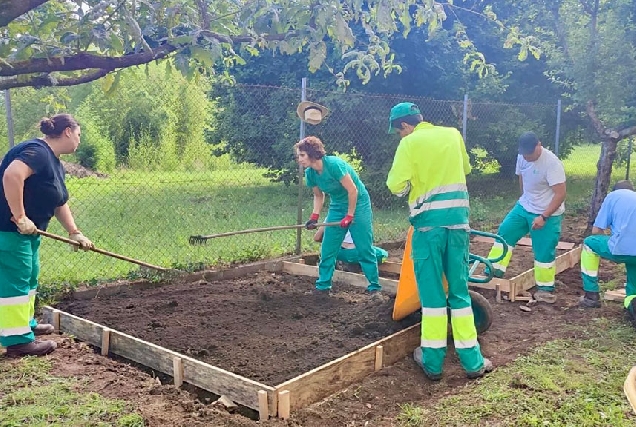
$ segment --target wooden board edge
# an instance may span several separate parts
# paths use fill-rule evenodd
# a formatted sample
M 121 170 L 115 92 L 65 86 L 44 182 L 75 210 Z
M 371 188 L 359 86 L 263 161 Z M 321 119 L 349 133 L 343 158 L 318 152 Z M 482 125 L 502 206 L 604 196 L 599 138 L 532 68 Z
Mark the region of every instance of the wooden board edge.
M 268 393 L 268 397 L 270 414 L 276 414 L 276 401 L 277 393 L 275 388 L 241 376 L 160 346 L 79 317 L 56 309 L 50 306 L 43 306 L 42 313 L 45 318 L 51 317 L 54 312 L 60 312 L 63 325 L 70 322 L 99 331 L 99 340 L 76 332 L 83 328 L 77 328 L 74 337 L 97 347 L 101 346 L 103 330 L 109 331 L 109 352 L 138 363 L 168 375 L 174 376 L 173 358 L 180 358 L 184 368 L 184 373 L 182 381 L 219 395 L 225 394 L 234 401 L 257 411 L 259 410 L 259 391 L 263 390 Z M 130 345 L 136 345 L 148 349 L 148 353 L 155 352 L 164 355 L 170 363 L 163 367 L 158 361 L 147 363 L 131 354 Z M 219 382 L 218 378 L 234 381 L 253 391 L 250 399 L 244 399 L 229 390 L 220 390 L 215 384 Z M 208 382 L 200 380 L 203 371 L 216 381 Z
M 293 255 L 279 259 L 262 261 L 219 270 L 208 270 L 191 273 L 176 274 L 168 280 L 164 280 L 157 282 L 141 279 L 133 281 L 118 281 L 88 288 L 80 288 L 72 292 L 71 298 L 82 300 L 95 298 L 99 296 L 107 296 L 119 293 L 123 290 L 155 288 L 165 286 L 169 286 L 173 280 L 187 281 L 202 280 L 212 281 L 232 279 L 249 275 L 262 271 L 274 272 L 282 270 L 282 262 L 285 260 L 297 260 L 301 257 Z
M 282 264 L 282 271 L 290 274 L 314 277 L 318 277 L 318 267 L 310 265 L 284 261 Z M 346 283 L 353 286 L 367 288 L 368 282 L 365 276 L 360 274 L 335 270 L 332 281 Z M 395 295 L 397 291 L 397 287 L 398 281 L 380 277 L 379 282 L 382 287 L 382 291 L 390 295 Z
M 275 387 L 278 393 L 279 404 L 281 401 L 281 393 L 285 393 L 290 402 L 290 410 L 294 411 L 320 401 L 342 390 L 348 386 L 361 380 L 376 371 L 377 365 L 376 359 L 378 346 L 382 348 L 382 367 L 389 366 L 406 356 L 411 354 L 419 342 L 420 336 L 420 323 L 411 326 L 363 347 L 348 354 L 320 366 L 282 383 Z M 320 383 L 317 387 L 312 387 L 312 382 L 321 376 L 326 374 L 325 381 Z M 342 370 L 347 365 L 355 366 L 358 371 L 352 375 L 352 369 Z M 348 376 L 342 379 L 343 374 Z M 403 345 L 409 343 L 413 345 Z M 305 395 L 300 397 L 300 393 Z

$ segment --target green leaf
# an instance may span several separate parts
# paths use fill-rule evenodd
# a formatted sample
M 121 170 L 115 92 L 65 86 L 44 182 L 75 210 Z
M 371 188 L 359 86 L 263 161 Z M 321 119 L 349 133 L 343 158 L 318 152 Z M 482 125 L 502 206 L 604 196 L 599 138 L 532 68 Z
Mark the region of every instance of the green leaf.
M 527 59 L 528 53 L 528 48 L 525 46 L 523 46 L 520 51 L 518 55 L 518 60 L 520 61 L 524 61 Z
M 102 89 L 104 92 L 108 92 L 111 88 L 115 80 L 115 75 L 114 77 L 113 73 L 109 73 L 101 79 L 101 85 Z
M 309 68 L 311 72 L 314 72 L 320 68 L 324 62 L 326 58 L 327 52 L 326 44 L 322 41 L 311 44 L 309 54 Z

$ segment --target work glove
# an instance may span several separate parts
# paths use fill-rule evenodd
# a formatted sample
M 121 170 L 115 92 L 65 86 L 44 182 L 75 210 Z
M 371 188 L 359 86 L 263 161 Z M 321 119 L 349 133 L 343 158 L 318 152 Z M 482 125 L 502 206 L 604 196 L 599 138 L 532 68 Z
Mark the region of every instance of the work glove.
M 305 223 L 305 228 L 308 229 L 316 229 L 319 216 L 320 215 L 316 213 L 312 213 L 309 220 Z
M 12 217 L 12 220 L 16 225 L 20 234 L 30 235 L 37 234 L 37 228 L 35 224 L 25 215 L 18 220 Z
M 350 215 L 348 214 L 341 220 L 340 225 L 343 228 L 348 228 L 352 222 L 353 220 L 353 215 Z
M 79 248 L 85 251 L 87 251 L 95 246 L 94 245 L 91 240 L 84 236 L 81 231 L 78 230 L 69 234 L 69 239 L 79 243 Z M 78 245 L 71 245 L 74 251 L 78 250 Z

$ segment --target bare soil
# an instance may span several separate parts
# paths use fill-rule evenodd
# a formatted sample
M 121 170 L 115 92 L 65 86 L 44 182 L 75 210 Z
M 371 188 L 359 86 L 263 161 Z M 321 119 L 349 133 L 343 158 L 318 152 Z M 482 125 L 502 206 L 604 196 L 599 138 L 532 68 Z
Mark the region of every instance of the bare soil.
M 92 170 L 75 163 L 68 162 L 62 160 L 61 162 L 64 168 L 67 175 L 72 176 L 78 178 L 92 177 L 96 177 L 103 178 L 108 177 L 108 175 L 98 172 Z
M 451 345 L 448 352 L 443 379 L 440 383 L 430 383 L 409 356 L 324 401 L 297 412 L 287 422 L 275 419 L 261 424 L 241 415 L 227 413 L 215 406 L 209 398 L 188 391 L 175 389 L 149 373 L 123 361 L 102 357 L 89 347 L 81 343 L 74 343 L 67 337 L 53 336 L 64 345 L 51 355 L 54 375 L 76 377 L 81 380 L 81 390 L 130 401 L 145 418 L 147 426 L 226 426 L 255 427 L 259 425 L 273 426 L 334 427 L 372 426 L 383 427 L 396 426 L 395 418 L 402 404 L 411 403 L 426 407 L 432 405 L 441 398 L 451 395 L 468 382 L 459 365 Z M 621 304 L 609 302 L 600 309 L 579 309 L 576 304 L 582 288 L 579 265 L 557 276 L 557 301 L 555 305 L 537 304 L 528 313 L 519 309 L 523 303 L 504 302 L 497 305 L 492 291 L 479 291 L 491 301 L 496 317 L 491 328 L 479 337 L 483 353 L 498 367 L 508 364 L 537 346 L 556 339 L 576 339 L 583 333 L 580 327 L 599 317 L 619 319 L 623 317 Z M 621 267 L 606 261 L 601 261 L 600 281 L 625 280 Z M 234 295 L 226 294 L 228 298 L 244 295 L 242 304 L 261 307 L 258 294 L 254 294 L 251 301 L 241 286 Z M 292 307 L 301 307 L 304 299 L 319 305 L 312 295 L 298 294 Z M 579 235 L 584 222 L 570 222 L 567 231 L 573 236 Z M 364 298 L 360 290 L 351 293 L 335 284 L 336 294 L 345 291 L 349 298 Z M 195 284 L 190 284 L 190 288 L 182 287 L 182 292 L 165 299 L 165 304 L 190 292 Z M 306 350 L 309 332 L 294 344 Z M 281 307 L 281 322 L 293 315 L 289 308 Z M 210 321 L 214 319 L 208 315 L 197 317 L 198 322 Z M 243 326 L 245 319 L 237 315 L 232 321 Z M 390 307 L 393 301 L 377 303 L 377 306 Z M 331 298 L 336 305 L 342 304 L 337 295 Z M 151 320 L 147 319 L 140 329 L 146 329 Z M 254 311 L 249 314 L 255 317 L 261 312 Z M 14 363 L 1 358 L 0 363 Z M 134 330 L 134 334 L 139 337 L 141 330 Z M 334 337 L 342 333 L 333 331 Z M 346 322 L 351 320 L 344 318 L 338 319 Z M 296 322 L 284 322 L 286 326 Z M 200 328 L 209 331 L 213 328 Z
M 417 313 L 399 322 L 392 321 L 393 300 L 385 295 L 370 296 L 363 288 L 335 283 L 329 295 L 312 293 L 315 279 L 287 274 L 262 272 L 244 278 L 214 282 L 179 283 L 143 290 L 127 290 L 117 295 L 103 296 L 88 300 L 65 300 L 56 306 L 62 310 L 195 358 L 251 379 L 270 385 L 276 385 L 378 340 L 418 322 L 420 317 Z

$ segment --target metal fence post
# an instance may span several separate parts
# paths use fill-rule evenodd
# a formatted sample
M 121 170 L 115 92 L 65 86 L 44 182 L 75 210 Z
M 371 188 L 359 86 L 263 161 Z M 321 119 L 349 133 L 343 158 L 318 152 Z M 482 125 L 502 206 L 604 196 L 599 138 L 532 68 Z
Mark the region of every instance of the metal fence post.
M 468 96 L 467 92 L 464 96 L 463 108 L 462 127 L 462 134 L 464 141 L 465 142 L 466 142 L 467 122 L 467 118 L 468 100 Z
M 629 141 L 628 145 L 628 149 L 626 169 L 626 175 L 625 179 L 629 181 L 631 162 L 631 157 L 633 146 L 633 138 L 630 138 Z
M 302 207 L 303 201 L 303 184 L 304 172 L 303 168 L 299 163 L 298 168 L 298 195 L 297 218 L 297 223 L 302 225 L 303 217 Z M 297 229 L 296 244 L 296 255 L 300 255 L 302 248 L 302 229 Z M 306 100 L 307 78 L 302 78 L 301 89 L 301 102 Z M 299 140 L 303 139 L 305 136 L 305 122 L 301 119 L 300 121 Z
M 559 155 L 560 130 L 561 114 L 561 99 L 558 99 L 557 106 L 557 116 L 556 123 L 555 144 L 555 155 Z
M 9 148 L 12 148 L 14 145 L 14 125 L 12 115 L 11 99 L 10 95 L 10 91 L 8 88 L 5 92 L 5 105 L 7 124 L 7 133 L 9 145 Z

